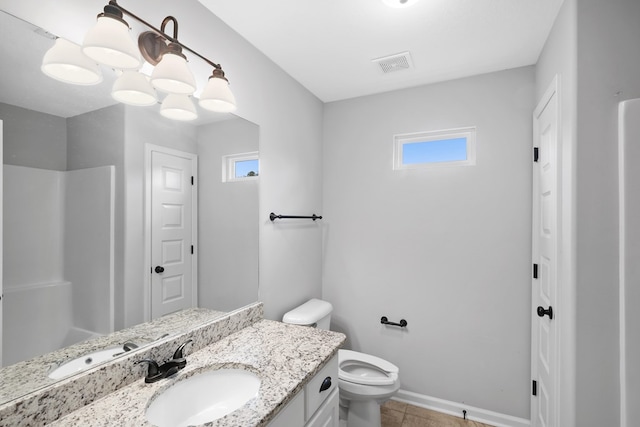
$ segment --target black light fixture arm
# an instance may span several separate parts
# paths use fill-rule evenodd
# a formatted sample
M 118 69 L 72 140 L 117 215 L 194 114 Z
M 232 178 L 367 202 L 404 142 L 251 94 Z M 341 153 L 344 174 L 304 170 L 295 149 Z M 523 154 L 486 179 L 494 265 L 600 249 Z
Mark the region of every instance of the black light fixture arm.
M 167 24 L 167 23 L 172 22 L 173 24 L 173 37 L 176 41 L 178 37 L 178 23 L 176 18 L 172 16 L 166 16 L 162 22 L 161 26 L 161 30 L 163 34 L 167 34 L 165 32 L 165 28 Z
M 123 13 L 127 15 L 153 30 L 156 33 L 173 43 L 177 44 L 182 48 L 197 56 L 216 69 L 221 70 L 221 65 L 213 62 L 189 47 L 178 41 L 178 24 L 177 19 L 171 16 L 167 16 L 163 21 L 161 25 L 161 29 L 159 29 L 117 3 L 117 0 L 110 0 L 108 5 L 116 7 Z M 164 31 L 166 25 L 169 21 L 173 22 L 174 26 L 173 36 L 168 35 Z

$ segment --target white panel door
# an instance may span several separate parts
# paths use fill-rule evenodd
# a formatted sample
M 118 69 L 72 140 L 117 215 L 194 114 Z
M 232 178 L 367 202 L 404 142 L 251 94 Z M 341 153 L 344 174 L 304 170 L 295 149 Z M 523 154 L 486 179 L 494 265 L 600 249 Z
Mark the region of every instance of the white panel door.
M 557 369 L 558 349 L 557 319 L 558 271 L 558 223 L 560 203 L 559 193 L 558 116 L 557 90 L 555 84 L 547 93 L 534 113 L 534 150 L 537 150 L 537 159 L 534 163 L 533 174 L 533 249 L 534 277 L 532 283 L 532 377 L 534 383 L 532 393 L 531 408 L 532 426 L 541 427 L 558 427 L 556 421 L 558 391 L 557 393 L 558 375 Z
M 195 306 L 194 274 L 193 269 L 194 256 L 192 252 L 193 238 L 193 218 L 192 159 L 152 150 L 151 157 L 151 309 L 151 319 L 179 310 Z

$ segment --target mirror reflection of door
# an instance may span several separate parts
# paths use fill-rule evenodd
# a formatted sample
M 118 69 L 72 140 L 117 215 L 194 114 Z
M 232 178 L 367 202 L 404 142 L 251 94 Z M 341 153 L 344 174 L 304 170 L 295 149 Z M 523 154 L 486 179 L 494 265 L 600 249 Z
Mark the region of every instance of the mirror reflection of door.
M 192 154 L 159 148 L 151 150 L 151 291 L 151 315 L 152 319 L 186 308 L 195 307 L 197 303 L 195 264 L 195 240 L 196 218 L 194 180 L 196 157 Z

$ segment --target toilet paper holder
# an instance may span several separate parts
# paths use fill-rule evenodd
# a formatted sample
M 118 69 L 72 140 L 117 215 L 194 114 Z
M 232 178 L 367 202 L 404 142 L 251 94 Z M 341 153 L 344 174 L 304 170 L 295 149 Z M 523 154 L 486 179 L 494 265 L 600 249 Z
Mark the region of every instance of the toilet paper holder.
M 406 327 L 408 324 L 406 320 L 405 319 L 401 319 L 399 323 L 394 322 L 390 322 L 386 316 L 382 316 L 381 319 L 381 324 L 383 324 L 393 326 Z

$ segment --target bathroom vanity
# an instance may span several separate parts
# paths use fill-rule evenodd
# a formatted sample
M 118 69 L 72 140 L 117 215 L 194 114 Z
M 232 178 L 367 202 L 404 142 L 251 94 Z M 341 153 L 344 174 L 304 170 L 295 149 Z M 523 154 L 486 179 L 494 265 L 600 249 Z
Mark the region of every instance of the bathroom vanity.
M 310 427 L 329 426 L 334 427 L 339 425 L 338 367 L 338 356 L 334 355 L 331 359 L 295 396 L 277 415 L 268 425 L 268 427 L 282 427 L 301 426 Z
M 344 342 L 345 336 L 340 333 L 287 324 L 263 319 L 262 304 L 257 303 L 220 317 L 213 321 L 145 348 L 133 350 L 117 360 L 74 376 L 0 407 L 0 426 L 29 425 L 75 426 L 80 425 L 153 425 L 147 421 L 147 409 L 153 401 L 175 385 L 192 377 L 218 370 L 247 370 L 260 380 L 257 394 L 236 410 L 220 418 L 207 422 L 206 426 L 310 426 L 327 425 L 326 420 L 335 420 L 331 425 L 337 425 L 338 407 L 338 375 L 337 352 Z M 192 340 L 191 344 L 185 347 L 187 365 L 175 375 L 152 383 L 145 383 L 146 364 L 136 364 L 143 359 L 152 359 L 161 363 L 171 358 L 177 348 L 188 340 Z

